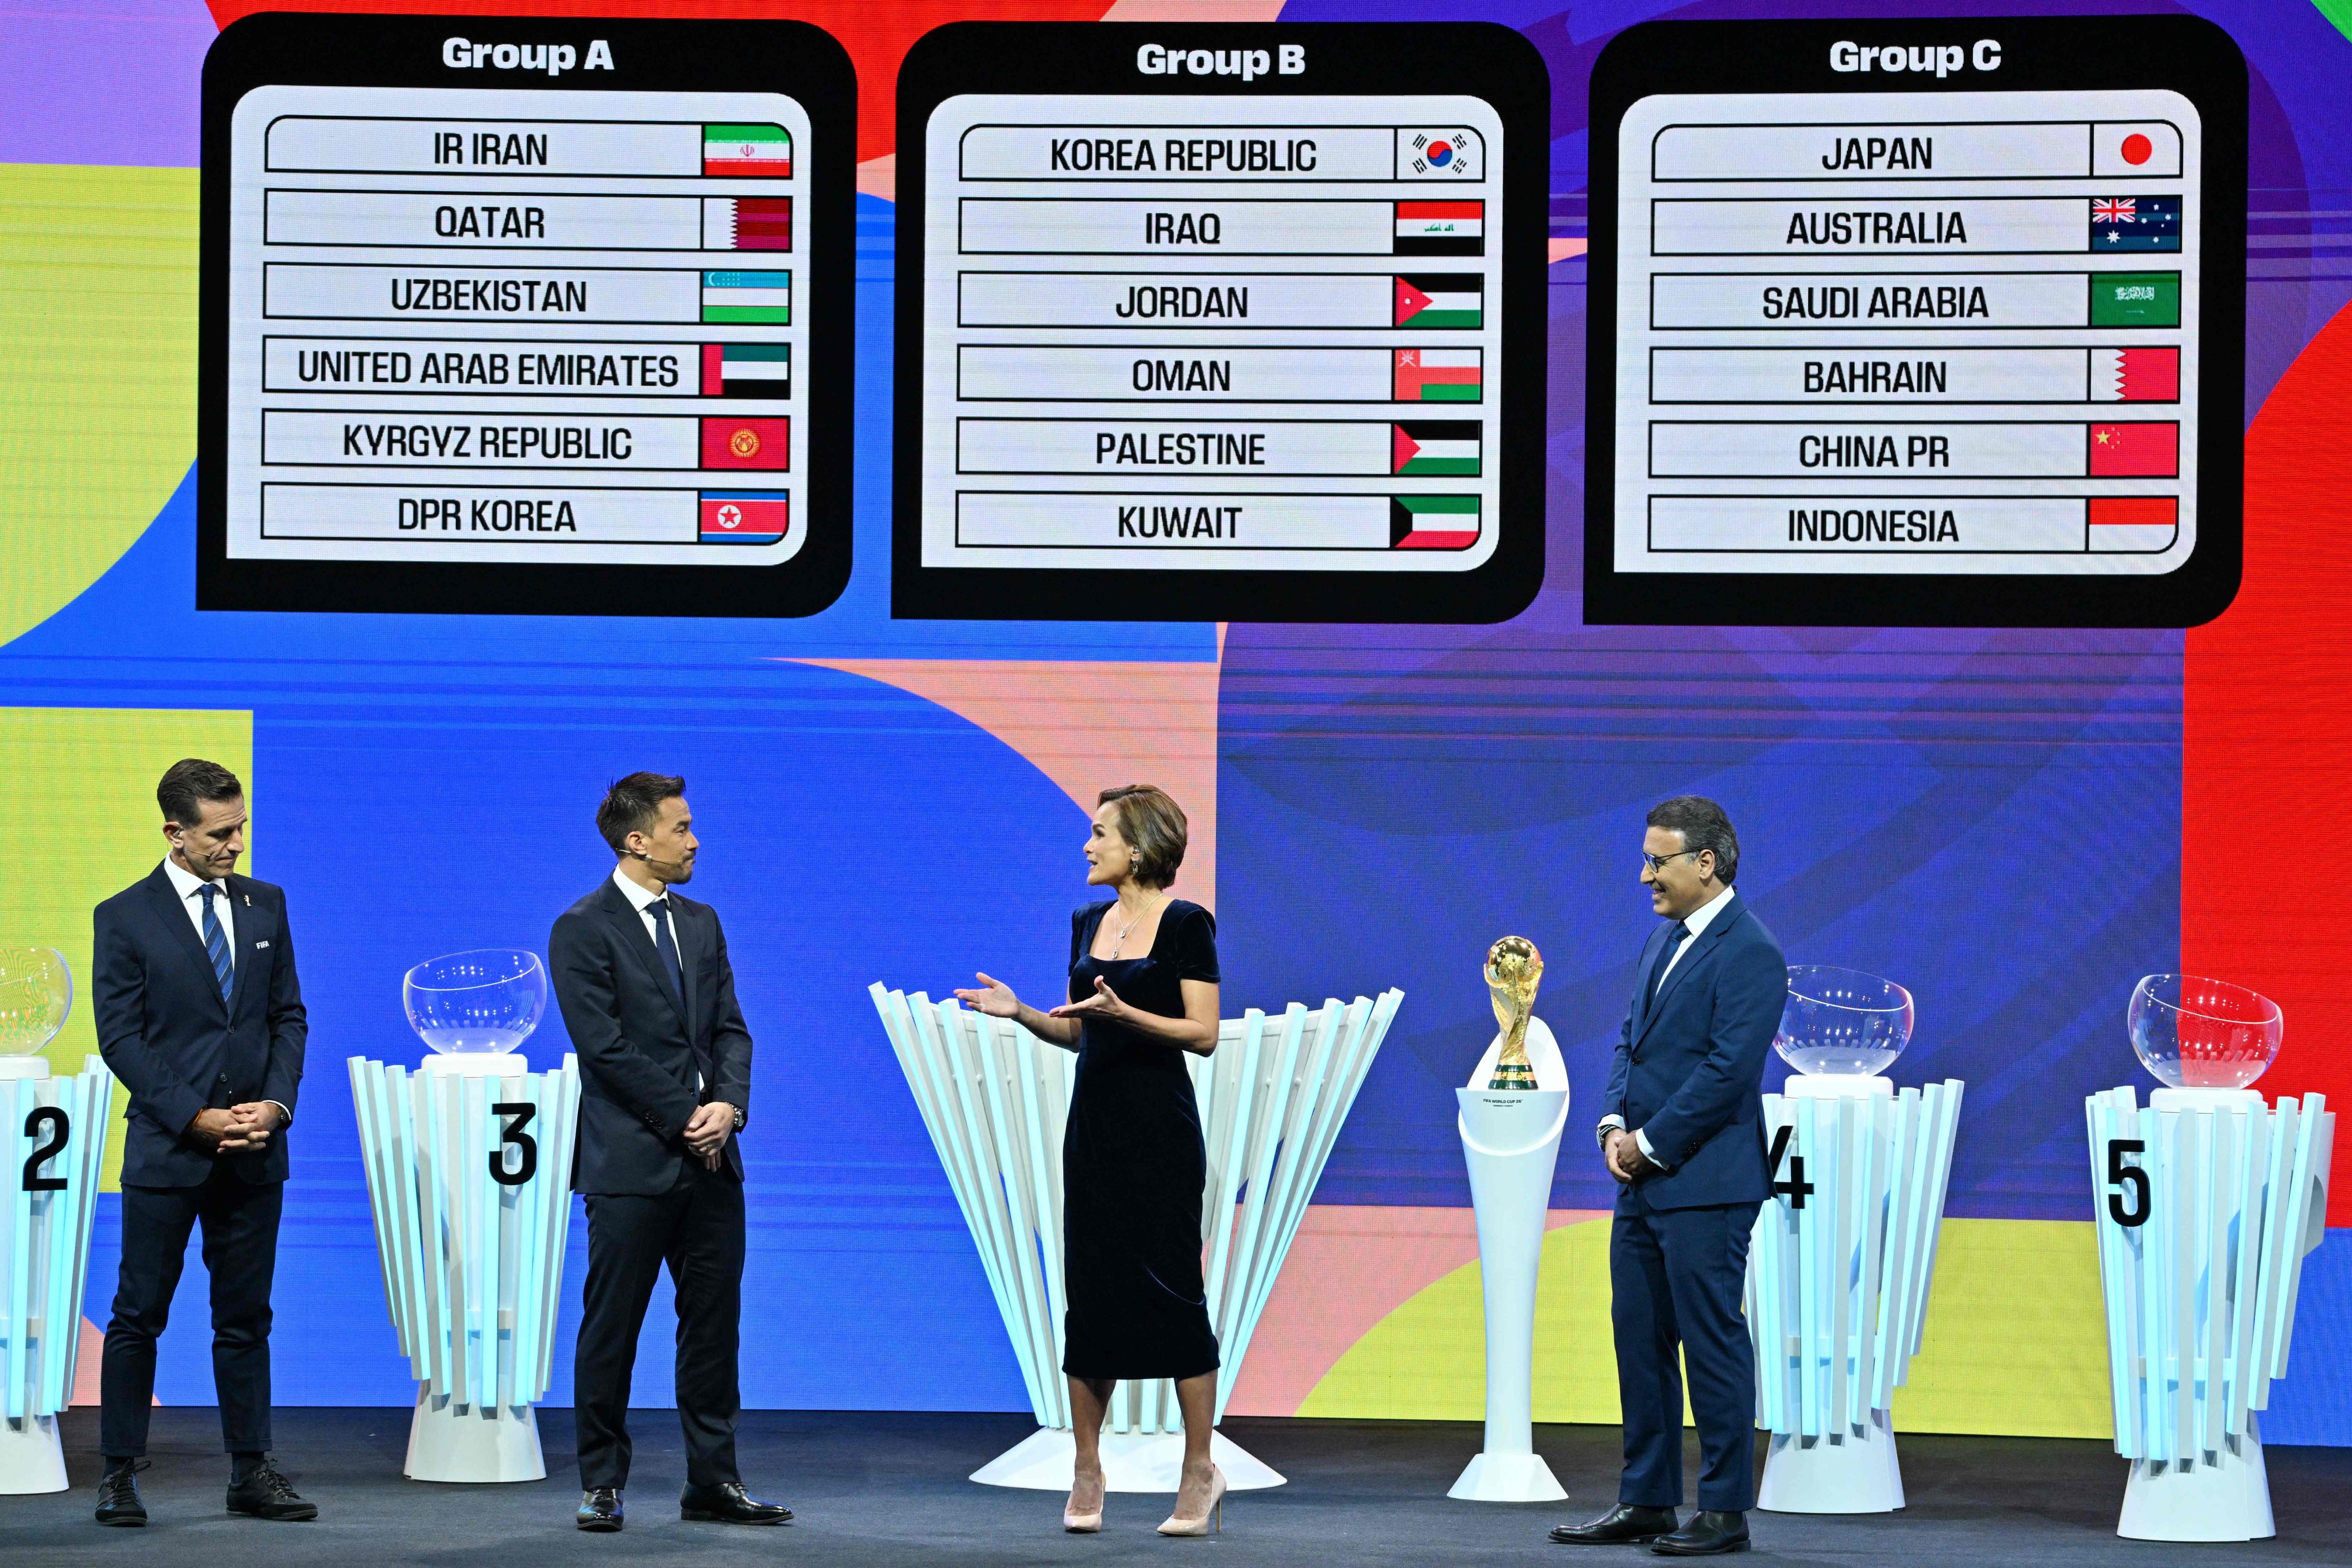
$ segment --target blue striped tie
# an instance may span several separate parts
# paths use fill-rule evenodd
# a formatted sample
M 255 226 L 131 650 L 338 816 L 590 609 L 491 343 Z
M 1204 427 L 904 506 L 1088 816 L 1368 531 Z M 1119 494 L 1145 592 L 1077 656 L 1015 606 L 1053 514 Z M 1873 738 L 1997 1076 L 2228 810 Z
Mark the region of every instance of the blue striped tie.
M 207 882 L 199 889 L 204 899 L 202 927 L 205 950 L 216 977 L 222 997 L 225 1002 L 229 998 L 234 984 L 234 971 L 228 942 L 215 909 L 214 899 L 220 890 L 213 883 Z

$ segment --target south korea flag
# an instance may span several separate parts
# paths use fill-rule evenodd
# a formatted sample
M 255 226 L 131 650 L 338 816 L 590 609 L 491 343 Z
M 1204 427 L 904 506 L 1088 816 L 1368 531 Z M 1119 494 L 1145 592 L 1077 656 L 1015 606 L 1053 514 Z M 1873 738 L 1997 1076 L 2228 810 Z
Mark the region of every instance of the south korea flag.
M 1397 134 L 1396 178 L 1453 182 L 1483 180 L 1485 165 L 1483 140 L 1476 132 L 1465 128 L 1426 128 L 1402 130 Z

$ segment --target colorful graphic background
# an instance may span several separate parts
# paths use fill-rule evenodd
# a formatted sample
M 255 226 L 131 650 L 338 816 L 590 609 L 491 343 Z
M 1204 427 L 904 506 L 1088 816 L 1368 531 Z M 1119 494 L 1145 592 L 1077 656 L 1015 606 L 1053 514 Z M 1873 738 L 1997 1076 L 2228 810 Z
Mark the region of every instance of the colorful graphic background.
M 696 890 L 723 911 L 757 1038 L 745 1396 L 755 1406 L 1020 1409 L 1026 1401 L 975 1256 L 864 992 L 872 980 L 939 993 L 984 965 L 1032 995 L 1053 991 L 1092 791 L 1148 776 L 1187 804 L 1198 836 L 1179 889 L 1220 911 L 1229 1011 L 1402 986 L 1409 1000 L 1343 1135 L 1255 1343 L 1234 1407 L 1241 1413 L 1475 1417 L 1483 1401 L 1475 1247 L 1451 1100 L 1493 1028 L 1475 966 L 1495 935 L 1529 934 L 1550 962 L 1541 1005 L 1589 1109 L 1649 918 L 1633 879 L 1642 810 L 1684 789 L 1724 799 L 1744 834 L 1743 888 L 1794 958 L 1896 976 L 1919 995 L 1919 1037 L 1894 1076 L 1969 1084 L 1926 1351 L 1896 1410 L 1907 1429 L 2105 1436 L 2107 1422 L 2081 1096 L 2140 1077 L 2121 1025 L 2132 980 L 2181 965 L 2255 984 L 2285 1005 L 2287 1046 L 2263 1089 L 2352 1101 L 2352 965 L 2326 908 L 2333 801 L 2352 766 L 2352 42 L 2307 0 L 2188 5 L 2233 33 L 2252 69 L 2246 588 L 2221 621 L 2189 634 L 1715 628 L 1698 595 L 1682 628 L 1586 628 L 1580 622 L 1587 71 L 1616 30 L 1654 16 L 2117 14 L 2151 4 L 1838 4 L 1326 0 L 1024 4 L 417 4 L 416 11 L 802 16 L 841 37 L 861 75 L 856 577 L 837 605 L 804 622 L 196 615 L 192 586 L 197 71 L 215 29 L 247 8 L 176 0 L 19 0 L 0 72 L 0 787 L 31 829 L 0 866 L 0 939 L 59 944 L 86 973 L 89 909 L 160 855 L 147 792 L 171 757 L 212 754 L 249 780 L 257 874 L 289 887 L 314 1030 L 279 1270 L 276 1384 L 280 1403 L 403 1405 L 413 1397 L 382 1302 L 341 1059 L 416 1059 L 397 980 L 418 959 L 472 945 L 541 945 L 552 915 L 610 868 L 589 817 L 604 780 L 639 765 L 687 773 L 708 850 Z M 1548 582 L 1529 612 L 1493 627 L 899 623 L 887 617 L 895 67 L 914 37 L 955 17 L 1143 20 L 1492 18 L 1524 31 L 1553 72 Z M 1538 1312 L 1538 1419 L 1614 1421 L 1601 1170 L 1574 1138 L 1561 1158 Z M 2352 1236 L 2337 1228 L 2308 1264 L 2294 1362 L 2264 1425 L 2270 1441 L 2352 1444 Z M 209 1404 L 202 1265 L 192 1258 L 158 1385 L 164 1403 Z M 638 1373 L 642 1401 L 667 1399 L 669 1325 L 657 1305 Z M 115 1258 L 108 1201 L 86 1313 L 103 1321 Z M 49 1053 L 66 1066 L 94 1047 L 85 1009 Z M 2332 1219 L 2352 1215 L 2341 1163 Z M 568 1346 L 550 1402 L 569 1402 Z M 552 1017 L 531 1054 L 562 1051 Z

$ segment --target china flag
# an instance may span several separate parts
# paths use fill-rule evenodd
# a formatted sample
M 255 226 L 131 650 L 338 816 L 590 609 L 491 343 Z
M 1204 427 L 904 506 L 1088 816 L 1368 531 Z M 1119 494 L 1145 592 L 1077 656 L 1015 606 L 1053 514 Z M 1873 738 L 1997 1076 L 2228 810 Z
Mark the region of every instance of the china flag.
M 700 457 L 703 468 L 782 470 L 789 466 L 789 417 L 746 418 L 704 417 L 700 423 Z
M 2179 473 L 2179 425 L 2175 423 L 2136 422 L 2117 424 L 2094 424 L 2089 426 L 2088 473 L 2093 477 L 2173 477 Z

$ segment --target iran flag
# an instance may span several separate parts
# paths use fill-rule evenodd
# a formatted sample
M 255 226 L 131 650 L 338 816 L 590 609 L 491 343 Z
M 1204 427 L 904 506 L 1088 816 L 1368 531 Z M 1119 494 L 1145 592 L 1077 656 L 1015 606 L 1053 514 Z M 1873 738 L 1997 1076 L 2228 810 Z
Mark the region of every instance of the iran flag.
M 718 124 L 703 127 L 703 173 L 705 176 L 739 175 L 789 177 L 792 173 L 792 142 L 789 133 L 776 125 Z

